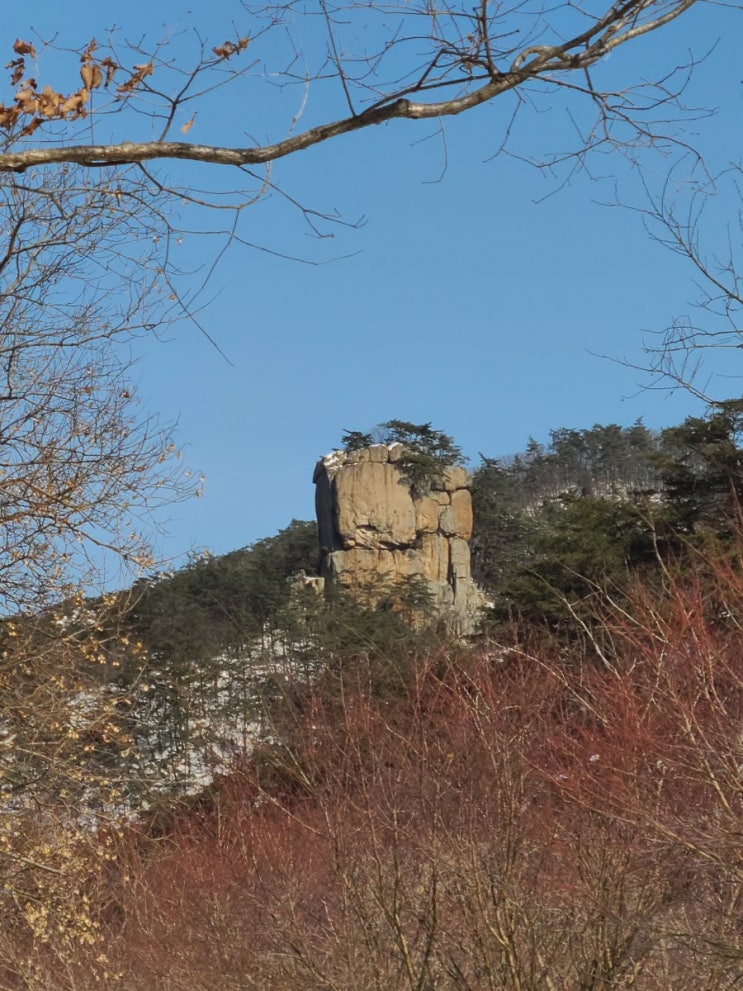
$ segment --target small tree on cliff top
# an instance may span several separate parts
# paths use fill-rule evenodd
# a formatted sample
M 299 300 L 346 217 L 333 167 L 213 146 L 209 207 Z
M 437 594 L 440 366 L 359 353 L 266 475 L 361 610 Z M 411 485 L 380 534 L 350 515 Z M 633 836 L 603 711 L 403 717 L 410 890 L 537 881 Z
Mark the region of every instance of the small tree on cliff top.
M 433 429 L 430 422 L 418 424 L 398 419 L 392 419 L 380 424 L 369 433 L 357 431 L 345 431 L 342 440 L 344 450 L 348 453 L 376 443 L 390 445 L 400 443 L 406 448 L 397 464 L 415 492 L 420 492 L 441 483 L 447 468 L 462 464 L 464 459 L 461 449 L 450 436 L 441 431 Z

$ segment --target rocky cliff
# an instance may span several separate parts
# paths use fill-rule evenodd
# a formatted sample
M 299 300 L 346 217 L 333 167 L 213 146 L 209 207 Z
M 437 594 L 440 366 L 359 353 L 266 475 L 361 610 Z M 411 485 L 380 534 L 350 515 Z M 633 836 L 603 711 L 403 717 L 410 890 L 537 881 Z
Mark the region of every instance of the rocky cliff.
M 405 447 L 400 444 L 379 444 L 349 452 L 335 451 L 321 459 L 315 468 L 316 506 L 324 579 L 352 590 L 370 590 L 383 584 L 389 588 L 418 578 L 424 582 L 436 612 L 455 632 L 470 633 L 476 628 L 478 613 L 486 601 L 471 579 L 469 541 L 472 531 L 472 507 L 467 470 L 452 466 L 424 486 L 412 484 L 405 472 Z

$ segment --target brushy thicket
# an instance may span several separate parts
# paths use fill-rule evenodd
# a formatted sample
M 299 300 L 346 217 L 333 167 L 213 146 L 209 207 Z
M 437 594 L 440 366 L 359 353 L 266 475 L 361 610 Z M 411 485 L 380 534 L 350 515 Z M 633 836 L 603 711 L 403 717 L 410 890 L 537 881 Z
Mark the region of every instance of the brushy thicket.
M 485 643 L 470 651 L 443 645 L 419 657 L 393 692 L 378 692 L 373 655 L 286 694 L 269 707 L 273 730 L 253 759 L 193 803 L 173 810 L 148 830 L 134 826 L 120 838 L 106 872 L 87 877 L 78 894 L 94 907 L 96 937 L 70 955 L 54 934 L 34 946 L 32 975 L 22 936 L 5 927 L 3 987 L 163 989 L 189 991 L 199 988 L 512 989 L 523 991 L 626 988 L 719 991 L 743 979 L 743 944 L 740 932 L 743 678 L 739 647 L 743 605 L 743 576 L 730 558 L 668 581 L 662 597 L 638 584 L 631 592 L 632 610 L 604 605 L 602 619 L 612 650 L 602 663 L 593 652 L 566 658 L 554 642 L 504 649 Z

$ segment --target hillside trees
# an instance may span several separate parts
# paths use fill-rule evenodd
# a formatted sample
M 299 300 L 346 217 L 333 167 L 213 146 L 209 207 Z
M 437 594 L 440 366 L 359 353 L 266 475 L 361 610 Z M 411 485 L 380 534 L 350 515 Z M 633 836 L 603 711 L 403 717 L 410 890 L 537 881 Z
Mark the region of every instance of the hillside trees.
M 679 426 L 665 430 L 659 461 L 675 527 L 687 534 L 715 533 L 718 537 L 729 536 L 736 530 L 735 522 L 743 495 L 743 454 L 741 450 L 741 427 L 743 423 L 743 400 L 729 400 L 713 406 L 706 416 L 688 418 Z
M 495 598 L 497 613 L 571 622 L 570 609 L 583 599 L 588 608 L 597 586 L 625 581 L 630 570 L 656 558 L 652 522 L 659 509 L 648 499 L 663 489 L 662 472 L 656 460 L 661 439 L 639 423 L 627 428 L 611 425 L 582 430 L 553 429 L 547 446 L 532 441 L 525 452 L 508 459 L 484 458 L 473 476 L 473 504 L 475 519 L 473 542 L 473 574 Z
M 376 700 L 363 675 L 340 696 L 313 687 L 288 705 L 291 731 L 234 779 L 223 783 L 193 816 L 174 818 L 167 838 L 140 856 L 135 852 L 112 882 L 117 904 L 126 907 L 123 926 L 112 912 L 108 924 L 110 955 L 131 987 L 155 986 L 166 957 L 169 986 L 237 982 L 247 973 L 256 988 L 365 987 L 517 988 L 540 991 L 631 986 L 641 990 L 733 987 L 741 974 L 736 908 L 734 831 L 739 820 L 733 770 L 739 751 L 735 725 L 721 718 L 724 706 L 738 712 L 734 686 L 720 681 L 710 699 L 711 671 L 697 677 L 670 654 L 644 669 L 632 662 L 643 635 L 634 638 L 626 625 L 621 675 L 581 662 L 568 669 L 554 652 L 537 656 L 511 651 L 496 666 L 484 656 L 427 657 L 401 698 Z M 724 771 L 719 797 L 714 794 L 714 776 Z M 712 739 L 723 760 L 709 760 Z
M 291 595 L 290 578 L 302 570 L 312 574 L 317 572 L 318 545 L 316 523 L 295 520 L 273 537 L 265 538 L 246 548 L 218 557 L 197 557 L 178 572 L 139 580 L 136 601 L 129 618 L 137 636 L 146 639 L 149 649 L 159 658 L 170 665 L 207 664 L 216 653 L 241 652 L 254 640 L 271 634 L 271 628 Z
M 699 554 L 736 554 L 741 488 L 740 401 L 713 404 L 702 416 L 690 416 L 680 424 L 652 434 L 640 423 L 629 428 L 596 425 L 589 430 L 553 430 L 547 446 L 531 442 L 526 452 L 507 459 L 484 458 L 473 479 L 475 526 L 473 541 L 473 573 L 495 599 L 494 619 L 511 617 L 573 633 L 587 623 L 595 629 L 596 606 L 607 596 L 621 600 L 639 578 L 652 584 L 663 581 L 666 569 L 685 571 Z
M 306 634 L 302 607 L 294 601 L 304 589 L 290 580 L 298 574 L 316 572 L 318 549 L 316 523 L 295 520 L 275 536 L 222 556 L 196 555 L 184 567 L 138 580 L 133 587 L 125 619 L 126 638 L 143 646 L 148 662 L 145 669 L 138 659 L 120 672 L 120 680 L 133 694 L 130 716 L 139 727 L 143 761 L 161 766 L 172 792 L 193 787 L 196 766 L 203 762 L 223 768 L 230 752 L 246 747 L 254 735 L 261 708 L 260 685 L 283 666 L 293 671 Z M 317 593 L 311 591 L 306 605 L 320 608 Z

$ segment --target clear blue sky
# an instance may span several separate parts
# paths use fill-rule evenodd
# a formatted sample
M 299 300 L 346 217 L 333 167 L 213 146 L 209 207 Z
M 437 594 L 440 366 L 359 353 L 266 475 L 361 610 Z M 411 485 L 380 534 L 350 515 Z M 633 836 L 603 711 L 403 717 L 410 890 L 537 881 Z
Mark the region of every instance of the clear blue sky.
M 254 243 L 325 264 L 311 266 L 243 247 L 231 249 L 211 283 L 216 294 L 201 319 L 231 361 L 227 363 L 187 321 L 171 330 L 169 343 L 145 344 L 137 371 L 144 403 L 178 424 L 177 437 L 188 463 L 207 477 L 203 499 L 172 507 L 160 549 L 172 556 L 203 546 L 219 554 L 274 533 L 293 519 L 313 517 L 312 471 L 315 460 L 338 443 L 344 428 L 364 430 L 392 417 L 429 422 L 452 435 L 472 460 L 522 450 L 531 434 L 543 442 L 551 429 L 642 419 L 651 428 L 668 425 L 699 409 L 687 395 L 643 391 L 641 375 L 598 354 L 640 361 L 642 340 L 689 309 L 696 294 L 689 269 L 647 236 L 637 214 L 602 205 L 618 194 L 631 201 L 638 194 L 636 176 L 620 156 L 605 155 L 593 162 L 595 177 L 580 174 L 566 188 L 513 157 L 494 157 L 506 118 L 505 101 L 445 123 L 446 149 L 432 126 L 394 123 L 327 144 L 277 165 L 272 179 L 305 204 L 365 222 L 357 229 L 338 228 L 333 242 L 316 242 L 276 194 L 251 209 L 246 229 Z M 689 122 L 689 140 L 701 147 L 717 169 L 741 158 L 741 11 L 701 4 L 664 32 L 612 54 L 611 72 L 624 85 L 718 45 L 689 83 L 687 102 L 720 109 L 714 118 Z M 113 13 L 97 0 L 42 1 L 30 7 L 15 5 L 3 14 L 7 47 L 32 29 L 78 48 L 116 21 L 128 35 L 160 36 L 162 24 L 196 25 L 215 43 L 229 35 L 240 4 L 195 2 L 187 9 L 175 0 L 129 0 Z M 518 148 L 536 155 L 565 146 L 571 125 L 564 107 L 548 100 L 519 127 Z M 224 91 L 219 110 L 188 136 L 201 141 L 255 120 Z M 309 117 L 339 117 L 343 107 L 331 92 L 310 93 Z M 675 158 L 650 155 L 644 162 L 651 185 L 658 185 Z M 710 217 L 710 244 L 724 243 L 726 205 Z M 209 245 L 194 238 L 184 247 L 195 260 L 208 259 Z M 269 132 L 271 115 L 299 98 L 282 94 L 260 123 Z M 741 394 L 735 378 L 726 385 L 728 395 Z M 285 116 L 273 128 L 281 137 Z

